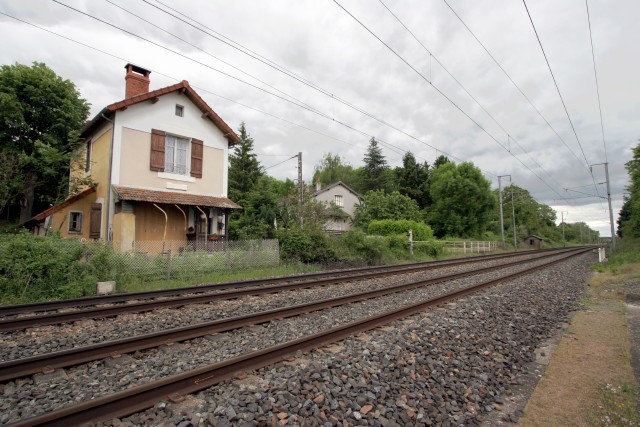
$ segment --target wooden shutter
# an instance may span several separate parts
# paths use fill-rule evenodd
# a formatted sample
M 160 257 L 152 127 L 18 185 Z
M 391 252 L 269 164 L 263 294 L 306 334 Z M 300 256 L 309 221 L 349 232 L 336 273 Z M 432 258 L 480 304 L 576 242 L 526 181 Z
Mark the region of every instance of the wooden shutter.
M 190 176 L 198 178 L 202 178 L 203 162 L 203 141 L 195 139 L 192 139 L 191 144 L 191 171 Z
M 165 150 L 165 138 L 166 132 L 152 128 L 151 143 L 150 170 L 164 172 Z
M 99 239 L 101 236 L 101 230 L 102 208 L 102 203 L 91 203 L 90 226 L 90 233 L 89 237 L 92 239 Z

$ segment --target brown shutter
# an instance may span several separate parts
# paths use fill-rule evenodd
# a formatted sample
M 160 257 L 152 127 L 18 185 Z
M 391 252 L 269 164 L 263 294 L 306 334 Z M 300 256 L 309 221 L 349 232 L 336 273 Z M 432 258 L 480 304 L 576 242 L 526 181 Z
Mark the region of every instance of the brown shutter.
M 99 239 L 101 234 L 102 203 L 91 203 L 90 226 L 90 239 Z
M 192 139 L 191 146 L 191 177 L 202 178 L 203 162 L 203 141 L 195 139 Z
M 150 170 L 164 172 L 165 148 L 165 132 L 160 130 L 152 129 L 151 145 Z

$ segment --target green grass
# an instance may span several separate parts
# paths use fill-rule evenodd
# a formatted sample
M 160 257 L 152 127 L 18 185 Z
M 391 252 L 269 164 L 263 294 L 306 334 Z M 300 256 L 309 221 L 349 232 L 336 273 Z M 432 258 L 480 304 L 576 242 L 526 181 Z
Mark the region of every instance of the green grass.
M 123 284 L 117 284 L 117 290 L 119 293 L 132 292 L 139 292 L 162 289 L 167 289 L 199 285 L 213 283 L 221 283 L 233 281 L 265 278 L 272 277 L 315 272 L 322 269 L 316 265 L 307 265 L 299 263 L 286 265 L 275 267 L 253 268 L 240 269 L 231 271 L 219 271 L 201 275 L 197 277 L 172 279 L 168 280 L 160 279 L 145 280 L 132 278 Z
M 638 391 L 634 386 L 624 382 L 617 384 L 605 384 L 600 386 L 599 402 L 589 415 L 594 426 L 640 426 L 640 416 L 637 410 Z

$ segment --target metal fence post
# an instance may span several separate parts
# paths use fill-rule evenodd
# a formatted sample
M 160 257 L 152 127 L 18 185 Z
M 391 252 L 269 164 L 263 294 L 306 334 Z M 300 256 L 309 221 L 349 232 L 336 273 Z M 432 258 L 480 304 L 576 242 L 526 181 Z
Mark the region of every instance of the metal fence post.
M 172 260 L 171 253 L 171 249 L 170 249 L 166 252 L 167 256 L 167 261 L 166 276 L 166 280 L 170 280 L 171 276 L 171 264 Z
M 413 234 L 411 228 L 409 231 L 409 248 L 410 256 L 413 256 Z

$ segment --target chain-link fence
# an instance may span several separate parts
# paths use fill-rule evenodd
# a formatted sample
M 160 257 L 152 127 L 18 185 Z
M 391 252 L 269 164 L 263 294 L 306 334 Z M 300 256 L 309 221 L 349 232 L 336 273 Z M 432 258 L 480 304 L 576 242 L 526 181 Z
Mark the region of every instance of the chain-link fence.
M 150 278 L 183 278 L 199 276 L 218 271 L 260 267 L 270 267 L 279 265 L 280 257 L 278 240 L 248 240 L 242 241 L 175 242 L 171 241 L 153 241 L 133 242 L 131 251 L 125 251 L 117 253 L 118 258 L 124 265 L 126 269 L 132 276 Z

